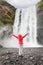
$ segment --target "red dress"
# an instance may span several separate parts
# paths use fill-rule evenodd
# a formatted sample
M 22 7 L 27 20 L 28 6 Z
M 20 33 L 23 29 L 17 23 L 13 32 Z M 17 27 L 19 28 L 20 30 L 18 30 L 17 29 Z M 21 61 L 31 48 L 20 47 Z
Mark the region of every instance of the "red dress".
M 18 38 L 20 46 L 21 45 L 23 44 L 23 39 L 22 35 L 19 35 Z
M 28 34 L 28 33 L 23 36 L 21 34 L 17 36 L 16 35 L 12 35 L 18 39 L 20 45 L 24 44 L 23 43 L 23 38 L 25 38 Z

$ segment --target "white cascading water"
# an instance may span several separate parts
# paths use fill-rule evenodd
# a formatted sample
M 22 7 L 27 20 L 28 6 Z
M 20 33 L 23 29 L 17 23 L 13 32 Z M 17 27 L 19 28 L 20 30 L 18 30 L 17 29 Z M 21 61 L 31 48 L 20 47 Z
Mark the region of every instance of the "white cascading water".
M 41 47 L 42 46 L 37 43 L 37 10 L 36 10 L 36 3 L 35 2 L 37 2 L 38 3 L 40 0 L 38 0 L 36 1 L 36 0 L 32 0 L 32 3 L 31 0 L 28 1 L 28 0 L 27 0 L 29 7 L 27 7 L 27 5 L 25 6 L 25 4 L 23 6 L 21 6 L 22 5 L 22 3 L 19 5 L 19 4 L 21 1 L 19 2 L 19 0 L 18 1 L 17 0 L 14 0 L 15 2 L 13 3 L 13 6 L 14 6 L 14 3 L 17 4 L 15 5 L 16 6 L 18 5 L 17 10 L 16 9 L 15 20 L 14 19 L 13 34 L 18 35 L 19 34 L 25 35 L 26 33 L 29 33 L 28 36 L 26 38 L 24 38 L 23 42 L 24 42 L 24 45 L 23 45 L 24 47 Z M 4 47 L 14 47 L 14 48 L 16 47 L 17 48 L 19 47 L 18 40 L 16 38 L 12 37 L 7 40 L 6 43 L 4 43 Z M 7 1 L 12 4 L 13 1 L 11 3 L 10 0 Z M 25 7 L 27 7 L 26 9 Z M 24 0 L 22 1 L 23 2 Z M 30 1 L 30 3 L 29 2 Z M 35 3 L 33 4 L 33 3 Z M 22 7 L 20 8 L 20 7 Z M 26 0 L 25 0 L 26 1 Z M 18 3 L 18 4 L 17 3 Z
M 16 10 L 16 14 L 14 24 L 13 30 L 13 34 L 17 35 L 20 34 L 25 35 L 26 33 L 30 33 L 28 35 L 24 40 L 24 47 L 37 47 L 41 45 L 38 45 L 36 37 L 37 37 L 37 21 L 36 10 L 36 6 L 35 5 L 33 6 L 28 7 L 30 8 L 22 9 L 18 9 Z M 16 40 L 15 39 L 15 41 L 16 41 Z

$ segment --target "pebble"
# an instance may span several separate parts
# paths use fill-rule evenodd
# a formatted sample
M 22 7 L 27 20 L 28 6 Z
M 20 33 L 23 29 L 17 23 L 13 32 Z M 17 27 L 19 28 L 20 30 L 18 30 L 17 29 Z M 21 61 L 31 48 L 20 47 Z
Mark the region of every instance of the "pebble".
M 9 52 L 5 53 L 1 55 L 0 56 L 0 65 L 43 65 L 43 56 L 39 55 L 35 54 L 37 55 L 31 54 L 30 56 L 30 54 L 22 56 L 20 56 L 17 54 L 14 53 L 16 52 L 11 53 L 13 52 Z

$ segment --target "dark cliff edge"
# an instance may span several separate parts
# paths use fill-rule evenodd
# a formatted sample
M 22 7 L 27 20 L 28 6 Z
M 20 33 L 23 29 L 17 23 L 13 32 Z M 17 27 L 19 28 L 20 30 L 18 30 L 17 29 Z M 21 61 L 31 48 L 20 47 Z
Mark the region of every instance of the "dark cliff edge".
M 42 10 L 38 12 L 37 15 L 37 37 L 38 43 L 43 45 L 43 10 Z

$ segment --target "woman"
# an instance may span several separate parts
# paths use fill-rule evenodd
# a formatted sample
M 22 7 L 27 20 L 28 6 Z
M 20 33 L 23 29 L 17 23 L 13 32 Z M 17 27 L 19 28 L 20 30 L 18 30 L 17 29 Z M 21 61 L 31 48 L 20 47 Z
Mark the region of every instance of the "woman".
M 23 53 L 23 38 L 25 38 L 28 34 L 29 33 L 26 34 L 23 36 L 20 34 L 17 36 L 13 34 L 14 37 L 18 39 L 20 47 L 19 48 L 19 55 L 22 55 Z

